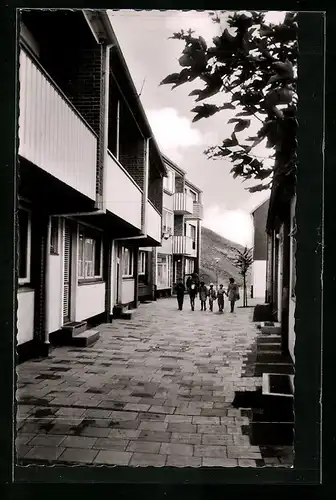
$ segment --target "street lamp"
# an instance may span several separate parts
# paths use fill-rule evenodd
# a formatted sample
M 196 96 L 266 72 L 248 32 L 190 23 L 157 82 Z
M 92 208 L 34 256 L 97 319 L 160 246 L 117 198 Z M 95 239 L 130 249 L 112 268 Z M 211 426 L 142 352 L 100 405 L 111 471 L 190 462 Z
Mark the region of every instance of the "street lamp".
M 215 257 L 216 267 L 216 276 L 217 290 L 218 288 L 218 263 L 220 259 L 218 256 L 216 259 Z

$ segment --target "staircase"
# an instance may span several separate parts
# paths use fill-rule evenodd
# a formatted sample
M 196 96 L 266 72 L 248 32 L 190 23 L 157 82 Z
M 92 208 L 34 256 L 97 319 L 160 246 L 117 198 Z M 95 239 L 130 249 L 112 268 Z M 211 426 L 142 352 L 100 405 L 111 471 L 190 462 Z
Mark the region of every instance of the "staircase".
M 64 345 L 80 347 L 87 347 L 93 344 L 99 339 L 100 335 L 98 330 L 94 329 L 87 329 L 87 324 L 86 320 L 81 322 L 73 322 L 65 324 L 59 332 L 54 337 L 54 343 L 60 345 Z
M 128 320 L 132 319 L 132 317 L 135 311 L 135 309 L 129 309 L 129 306 L 117 305 L 113 307 L 113 317 L 117 319 L 124 319 Z

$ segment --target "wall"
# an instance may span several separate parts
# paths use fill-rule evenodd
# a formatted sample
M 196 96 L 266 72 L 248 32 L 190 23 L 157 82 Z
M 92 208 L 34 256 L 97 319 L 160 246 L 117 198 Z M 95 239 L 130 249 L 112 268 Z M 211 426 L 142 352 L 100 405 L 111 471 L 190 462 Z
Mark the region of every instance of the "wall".
M 47 296 L 46 311 L 48 324 L 47 329 L 48 333 L 50 333 L 59 330 L 62 326 L 62 277 L 63 273 L 62 252 L 58 255 L 49 255 L 49 262 L 48 277 L 49 285 L 47 291 Z
M 161 216 L 149 202 L 147 200 L 147 219 L 146 223 L 147 229 L 147 234 L 157 242 L 161 242 Z
M 135 286 L 134 279 L 124 279 L 122 280 L 121 291 L 121 300 L 122 304 L 126 304 L 130 303 L 135 300 L 134 299 L 134 288 Z
M 158 247 L 158 252 L 162 254 L 172 254 L 173 246 L 173 235 L 171 235 L 167 240 L 163 239 L 160 247 Z
M 186 220 L 186 235 L 187 237 L 191 237 L 191 231 L 190 226 L 194 226 L 195 228 L 195 246 L 194 250 L 191 245 L 190 253 L 188 250 L 188 255 L 192 256 L 193 257 L 197 257 L 197 251 L 198 233 L 198 229 L 199 231 L 198 225 L 196 220 Z
M 105 311 L 105 290 L 106 286 L 105 283 L 94 283 L 96 284 L 81 285 L 77 287 L 76 302 L 76 314 L 75 321 L 81 321 L 99 314 Z
M 253 262 L 252 266 L 253 286 L 253 294 L 254 298 L 260 298 L 265 299 L 266 285 L 266 267 L 267 265 L 266 261 L 258 260 Z
M 23 288 L 19 290 L 18 294 L 17 327 L 17 342 L 19 345 L 29 341 L 33 340 L 34 324 L 34 291 L 32 290 L 26 291 L 28 290 Z
M 165 192 L 163 192 L 163 207 L 171 211 L 173 211 L 174 205 L 174 196 L 172 195 L 170 195 Z
M 131 177 L 126 172 L 112 155 L 108 153 L 105 187 L 105 203 L 106 209 L 115 214 L 119 217 L 140 229 L 141 227 L 141 209 L 142 193 Z
M 265 261 L 267 258 L 267 241 L 266 226 L 269 204 L 269 200 L 266 200 L 261 206 L 257 208 L 253 214 L 254 234 L 253 252 L 253 256 L 254 260 L 258 260 Z
M 180 193 L 184 193 L 184 187 L 185 183 L 184 179 L 181 175 L 176 172 L 175 173 L 175 192 Z
M 179 236 L 183 236 L 184 224 L 183 216 L 181 215 L 174 215 L 174 235 Z

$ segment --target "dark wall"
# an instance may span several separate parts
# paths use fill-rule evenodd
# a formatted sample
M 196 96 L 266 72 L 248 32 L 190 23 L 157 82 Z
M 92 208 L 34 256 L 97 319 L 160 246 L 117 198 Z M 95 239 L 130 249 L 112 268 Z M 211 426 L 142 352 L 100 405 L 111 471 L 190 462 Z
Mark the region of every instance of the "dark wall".
M 253 254 L 254 260 L 267 260 L 267 244 L 266 225 L 269 203 L 269 199 L 253 212 L 254 226 L 254 245 Z

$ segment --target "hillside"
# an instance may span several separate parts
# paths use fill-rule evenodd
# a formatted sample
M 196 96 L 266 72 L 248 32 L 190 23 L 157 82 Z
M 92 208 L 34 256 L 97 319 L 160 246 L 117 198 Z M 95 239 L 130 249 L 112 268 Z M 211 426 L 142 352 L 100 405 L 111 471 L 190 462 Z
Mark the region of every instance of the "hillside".
M 215 258 L 219 257 L 218 268 L 219 283 L 222 282 L 226 286 L 230 277 L 234 278 L 238 284 L 242 284 L 242 278 L 234 264 L 237 249 L 242 250 L 245 248 L 244 247 L 221 236 L 208 228 L 202 227 L 201 240 L 201 252 L 200 277 L 207 283 L 211 282 L 216 283 L 216 263 Z M 247 277 L 247 283 L 250 284 L 250 271 Z

